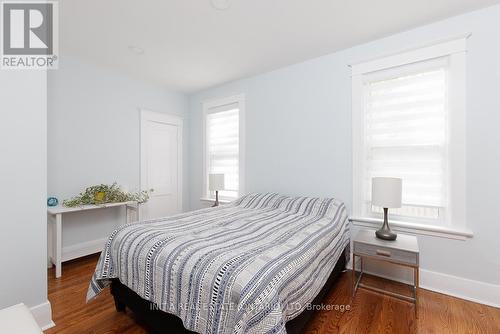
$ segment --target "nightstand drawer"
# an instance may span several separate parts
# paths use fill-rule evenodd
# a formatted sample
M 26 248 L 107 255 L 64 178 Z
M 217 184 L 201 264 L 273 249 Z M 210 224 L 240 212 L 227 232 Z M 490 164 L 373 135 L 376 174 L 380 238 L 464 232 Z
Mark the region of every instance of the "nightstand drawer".
M 366 244 L 358 242 L 354 242 L 354 253 L 360 255 L 364 255 L 374 257 L 383 260 L 393 261 L 398 263 L 416 266 L 418 265 L 418 254 L 402 250 L 397 249 L 393 249 L 381 246 L 375 245 Z

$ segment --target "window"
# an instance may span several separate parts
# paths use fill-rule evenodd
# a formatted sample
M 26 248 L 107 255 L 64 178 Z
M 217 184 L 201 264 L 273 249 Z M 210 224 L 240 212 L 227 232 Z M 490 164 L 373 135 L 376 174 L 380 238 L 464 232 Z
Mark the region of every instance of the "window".
M 403 179 L 403 208 L 390 210 L 392 219 L 408 222 L 445 226 L 449 225 L 463 226 L 465 217 L 464 207 L 465 185 L 464 177 L 465 161 L 464 151 L 465 65 L 465 38 L 463 38 L 353 66 L 353 136 L 354 158 L 354 216 L 380 218 L 383 209 L 371 205 L 371 178 L 378 176 L 399 177 Z
M 228 98 L 204 103 L 205 152 L 204 193 L 204 197 L 208 199 L 215 199 L 215 193 L 208 190 L 208 175 L 212 173 L 217 173 L 224 174 L 225 178 L 225 189 L 218 192 L 221 199 L 231 200 L 237 198 L 242 191 L 243 187 L 243 173 L 242 166 L 243 156 L 242 152 L 243 142 L 242 124 L 243 120 L 244 100 L 243 96 L 235 96 Z

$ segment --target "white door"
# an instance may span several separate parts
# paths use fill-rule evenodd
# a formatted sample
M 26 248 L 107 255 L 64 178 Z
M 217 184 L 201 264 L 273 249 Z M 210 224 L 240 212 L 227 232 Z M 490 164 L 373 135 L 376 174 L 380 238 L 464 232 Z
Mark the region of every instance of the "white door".
M 182 119 L 176 116 L 169 115 L 142 110 L 141 113 L 141 190 L 153 189 L 149 201 L 141 206 L 140 211 L 140 219 L 145 220 L 168 216 L 182 211 Z

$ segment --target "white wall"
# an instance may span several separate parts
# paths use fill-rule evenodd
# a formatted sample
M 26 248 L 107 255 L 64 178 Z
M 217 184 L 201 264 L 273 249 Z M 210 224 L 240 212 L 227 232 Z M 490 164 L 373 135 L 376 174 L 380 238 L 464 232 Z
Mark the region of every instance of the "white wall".
M 76 195 L 87 187 L 95 184 L 116 182 L 133 190 L 140 190 L 140 118 L 139 109 L 144 108 L 152 111 L 180 115 L 184 120 L 184 151 L 187 152 L 188 140 L 187 100 L 185 95 L 169 91 L 164 88 L 133 79 L 111 69 L 103 68 L 67 56 L 62 58 L 58 70 L 50 72 L 48 78 L 48 194 L 62 200 Z M 71 247 L 82 243 L 105 238 L 123 221 L 124 209 L 109 209 L 68 215 L 64 217 L 63 238 L 63 247 Z M 189 196 L 188 173 L 184 172 L 184 202 L 187 203 Z M 188 167 L 188 155 L 184 154 L 184 168 Z
M 467 154 L 467 227 L 474 232 L 474 238 L 464 241 L 425 236 L 419 236 L 423 272 L 453 275 L 445 280 L 448 284 L 457 279 L 461 283 L 459 287 L 469 284 L 461 278 L 472 280 L 472 291 L 461 291 L 470 298 L 498 298 L 496 304 L 500 305 L 500 251 L 499 247 L 500 225 L 495 218 L 499 200 L 500 179 L 497 174 L 500 169 L 500 100 L 498 84 L 500 80 L 500 5 L 422 27 L 305 62 L 253 77 L 233 82 L 195 94 L 190 99 L 191 119 L 191 208 L 199 207 L 202 188 L 202 100 L 242 93 L 246 94 L 246 162 L 246 191 L 275 191 L 290 194 L 321 196 L 332 196 L 342 199 L 351 207 L 352 198 L 351 95 L 350 64 L 378 57 L 467 33 L 473 33 L 468 42 L 467 77 L 467 126 L 466 130 Z M 429 276 L 425 285 L 438 290 L 436 279 Z M 480 289 L 481 296 L 470 296 Z
M 50 305 L 47 301 L 47 276 L 45 252 L 46 248 L 46 127 L 47 118 L 46 85 L 46 72 L 39 70 L 0 70 L 0 108 L 1 112 L 0 131 L 0 150 L 1 154 L 0 171 L 0 201 L 1 205 L 0 238 L 0 308 L 23 302 L 30 307 L 36 307 L 37 317 L 41 308 L 44 313 L 45 319 L 38 318 L 42 326 L 50 322 Z

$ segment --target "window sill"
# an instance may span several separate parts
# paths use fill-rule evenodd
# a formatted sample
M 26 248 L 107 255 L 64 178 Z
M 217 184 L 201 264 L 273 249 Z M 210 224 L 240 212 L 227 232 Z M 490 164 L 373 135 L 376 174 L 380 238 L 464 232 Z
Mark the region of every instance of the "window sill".
M 397 221 L 389 221 L 391 228 L 397 232 L 401 232 L 420 235 L 425 235 L 445 238 L 459 240 L 465 240 L 473 237 L 473 233 L 469 230 L 460 228 L 436 226 L 413 223 Z M 355 217 L 349 217 L 349 221 L 355 226 L 370 228 L 375 229 L 382 225 L 383 219 Z
M 215 202 L 215 198 L 213 199 L 205 197 L 201 197 L 203 198 L 200 198 L 200 201 L 209 203 L 213 203 Z M 219 203 L 222 204 L 226 204 L 232 202 L 232 200 L 224 199 L 219 199 Z

